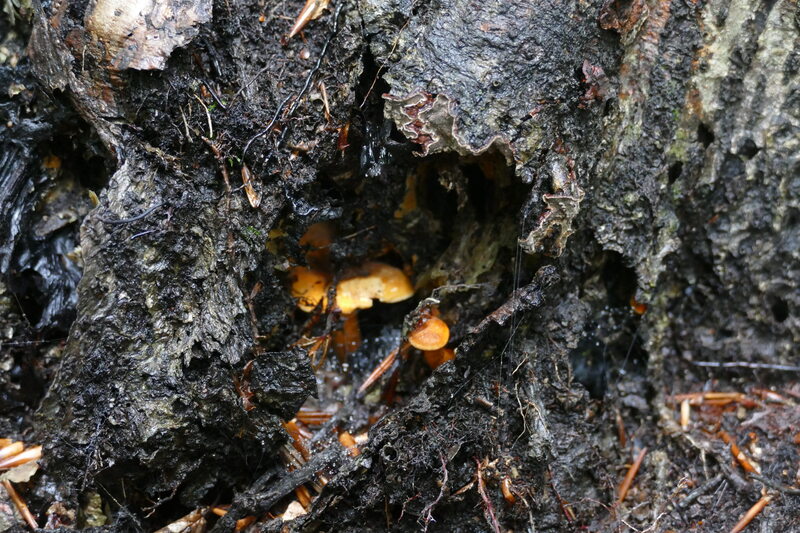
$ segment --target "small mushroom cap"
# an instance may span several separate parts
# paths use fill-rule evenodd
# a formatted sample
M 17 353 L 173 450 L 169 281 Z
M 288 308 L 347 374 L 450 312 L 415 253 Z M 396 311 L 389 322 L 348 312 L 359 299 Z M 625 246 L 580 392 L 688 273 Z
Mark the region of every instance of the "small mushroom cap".
M 449 340 L 450 333 L 447 324 L 439 318 L 431 317 L 426 320 L 409 334 L 408 340 L 411 345 L 416 348 L 425 351 L 431 351 L 443 348 Z
M 374 298 L 384 303 L 394 303 L 408 299 L 413 295 L 414 291 L 409 278 L 399 269 L 379 262 L 368 262 L 359 271 L 362 275 L 351 277 L 338 282 L 336 293 L 336 306 L 346 315 L 358 309 L 372 308 Z
M 441 349 L 430 351 L 425 351 L 424 356 L 426 363 L 433 369 L 434 369 L 448 361 L 455 359 L 455 353 L 453 349 L 449 348 L 441 348 Z
M 300 309 L 306 312 L 312 312 L 322 301 L 324 307 L 327 302 L 327 290 L 330 281 L 327 275 L 318 271 L 304 267 L 297 266 L 291 269 L 290 275 L 291 279 L 291 292 L 292 296 L 298 299 L 297 304 Z

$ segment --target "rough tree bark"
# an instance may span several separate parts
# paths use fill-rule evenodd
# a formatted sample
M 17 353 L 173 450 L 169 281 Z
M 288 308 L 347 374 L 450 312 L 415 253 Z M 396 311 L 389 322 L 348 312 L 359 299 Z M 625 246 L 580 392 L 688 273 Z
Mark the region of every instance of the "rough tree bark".
M 760 519 L 766 531 L 798 529 L 797 346 L 800 337 L 800 9 L 796 0 L 571 0 L 559 2 L 436 0 L 342 0 L 332 3 L 295 38 L 284 38 L 303 3 L 241 0 L 137 2 L 61 0 L 8 7 L 30 17 L 1 23 L 8 36 L 0 49 L 3 123 L 0 167 L 2 230 L 3 432 L 45 445 L 44 459 L 26 494 L 34 511 L 49 524 L 114 531 L 155 530 L 198 508 L 206 515 L 195 530 L 231 531 L 237 519 L 256 515 L 255 531 L 504 531 L 729 530 L 764 492 L 772 499 Z M 373 259 L 389 262 L 411 274 L 417 294 L 405 303 L 379 305 L 358 315 L 364 341 L 348 359 L 312 360 L 306 337 L 330 338 L 345 318 L 332 310 L 299 311 L 287 285 L 290 268 L 307 262 L 301 236 L 320 221 L 335 229 L 325 255 L 334 276 Z M 456 359 L 430 372 L 415 354 L 401 364 L 395 401 L 353 391 L 398 342 L 428 296 L 451 328 Z M 281 454 L 288 437 L 283 425 L 306 403 L 339 409 L 309 440 L 309 462 L 289 473 Z M 748 392 L 738 407 L 697 405 L 690 426 L 679 426 L 674 395 L 705 390 Z M 290 522 L 276 518 L 303 482 L 315 497 L 306 514 Z M 718 430 L 728 431 L 759 467 L 757 475 L 736 469 Z M 645 446 L 648 451 L 628 498 L 614 504 L 625 467 Z M 336 438 L 335 429 L 369 434 L 354 459 Z M 216 519 L 207 506 L 232 503 L 226 516 Z

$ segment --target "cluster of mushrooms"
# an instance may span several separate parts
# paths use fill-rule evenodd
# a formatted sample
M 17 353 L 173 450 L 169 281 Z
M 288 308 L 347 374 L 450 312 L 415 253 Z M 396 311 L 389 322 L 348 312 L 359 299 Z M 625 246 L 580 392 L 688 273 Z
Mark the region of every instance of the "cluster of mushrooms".
M 310 313 L 318 309 L 338 312 L 343 318 L 342 331 L 334 332 L 334 337 L 344 338 L 344 343 L 355 344 L 360 337 L 356 316 L 357 310 L 373 308 L 374 301 L 390 304 L 405 301 L 414 295 L 414 287 L 409 278 L 400 268 L 381 262 L 369 261 L 340 275 L 334 287 L 334 278 L 330 273 L 328 250 L 331 238 L 331 230 L 326 224 L 314 224 L 299 243 L 311 248 L 306 257 L 309 266 L 295 266 L 290 270 L 291 292 L 300 310 Z M 432 309 L 421 314 L 414 327 L 408 332 L 407 339 L 396 349 L 392 351 L 359 388 L 359 393 L 363 392 L 378 380 L 394 362 L 398 355 L 407 356 L 410 347 L 423 351 L 426 363 L 434 369 L 455 357 L 454 351 L 446 346 L 450 338 L 449 326 L 438 317 L 436 311 Z

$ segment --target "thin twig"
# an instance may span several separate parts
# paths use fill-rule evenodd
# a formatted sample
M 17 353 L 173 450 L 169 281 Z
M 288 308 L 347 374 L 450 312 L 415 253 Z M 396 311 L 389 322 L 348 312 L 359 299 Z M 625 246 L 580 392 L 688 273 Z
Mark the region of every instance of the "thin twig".
M 200 97 L 195 94 L 194 96 L 204 109 L 207 117 L 207 122 L 209 130 L 208 137 L 209 139 L 213 139 L 214 135 L 213 132 L 213 128 L 212 121 L 209 109 Z
M 442 498 L 447 488 L 448 476 L 447 464 L 443 455 L 440 451 L 439 453 L 443 472 L 443 479 L 439 494 L 435 500 L 427 505 L 422 511 L 422 515 L 424 519 L 424 525 L 425 523 L 424 531 L 427 531 L 430 522 L 435 522 L 435 520 L 432 516 L 432 511 Z
M 500 533 L 500 527 L 495 515 L 492 503 L 486 491 L 481 464 L 477 459 L 475 459 L 477 467 L 476 477 L 478 482 L 478 491 L 484 503 L 486 512 L 489 516 L 495 533 Z
M 760 482 L 766 486 L 783 493 L 788 495 L 795 496 L 800 496 L 800 489 L 784 485 L 778 482 L 772 480 L 759 474 L 755 473 L 751 473 L 750 477 Z
M 280 103 L 272 119 L 268 125 L 263 129 L 250 138 L 246 144 L 243 150 L 242 157 L 243 162 L 252 143 L 259 138 L 264 135 L 268 133 L 273 127 L 277 121 L 283 109 L 286 104 L 294 95 L 289 95 Z
M 684 510 L 702 495 L 715 488 L 723 481 L 723 474 L 719 474 L 688 494 L 684 499 L 677 503 L 676 508 L 679 510 Z
M 226 106 L 221 100 L 211 86 L 211 85 L 207 80 L 203 80 L 206 88 L 211 95 L 214 100 L 223 110 L 227 110 Z
M 212 152 L 217 162 L 224 181 L 227 196 L 231 194 L 231 188 L 229 174 L 225 165 L 224 158 L 217 142 L 203 136 L 200 137 Z
M 740 362 L 724 362 L 702 361 L 693 361 L 691 364 L 702 367 L 725 368 L 741 368 L 758 369 L 782 371 L 796 372 L 800 372 L 800 366 L 762 363 Z
M 399 348 L 394 348 L 384 359 L 370 374 L 364 382 L 358 389 L 357 394 L 362 394 L 377 381 L 380 377 L 386 373 L 389 368 L 393 365 L 399 353 Z
M 151 229 L 149 230 L 143 231 L 138 233 L 131 236 L 128 240 L 134 240 L 138 238 L 158 231 L 158 229 Z

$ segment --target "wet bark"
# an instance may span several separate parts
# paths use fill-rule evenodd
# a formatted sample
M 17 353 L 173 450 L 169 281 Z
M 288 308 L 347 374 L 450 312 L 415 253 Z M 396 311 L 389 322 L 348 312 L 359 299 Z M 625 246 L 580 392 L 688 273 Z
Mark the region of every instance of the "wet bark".
M 297 37 L 284 39 L 302 3 L 178 1 L 155 4 L 68 0 L 35 4 L 6 44 L 0 75 L 5 126 L 0 169 L 3 244 L 0 253 L 4 381 L 2 431 L 44 443 L 45 458 L 29 493 L 34 509 L 54 523 L 120 531 L 157 529 L 200 507 L 213 531 L 230 531 L 237 519 L 256 515 L 255 531 L 443 530 L 613 531 L 624 522 L 640 528 L 729 530 L 767 487 L 775 495 L 762 522 L 776 532 L 798 526 L 791 493 L 798 455 L 791 428 L 798 419 L 796 346 L 800 338 L 800 12 L 796 1 L 649 0 L 577 2 L 341 1 L 331 5 Z M 362 340 L 347 359 L 315 352 L 309 339 L 335 339 L 345 317 L 331 309 L 300 312 L 288 288 L 290 267 L 315 263 L 299 241 L 311 225 L 322 222 L 335 229 L 324 260 L 333 277 L 376 259 L 404 269 L 416 284 L 413 299 L 359 312 Z M 780 414 L 768 407 L 756 418 L 763 481 L 731 470 L 729 450 L 719 440 L 679 428 L 671 395 L 708 389 L 775 388 L 788 400 Z M 354 390 L 407 332 L 419 305 L 435 307 L 450 327 L 455 360 L 430 371 L 415 352 L 398 367 L 395 397 L 389 375 L 366 397 Z M 337 412 L 309 437 L 307 465 L 287 470 L 285 425 L 304 403 Z M 631 497 L 610 511 L 626 464 L 645 446 L 649 450 Z M 307 514 L 288 522 L 277 518 L 303 483 L 315 498 Z M 335 436 L 343 430 L 369 435 L 354 458 Z M 692 494 L 687 479 L 699 487 L 712 482 L 720 497 Z M 217 520 L 206 508 L 231 502 L 228 514 Z M 87 510 L 95 494 L 103 504 L 96 522 Z M 78 514 L 47 512 L 55 501 Z

